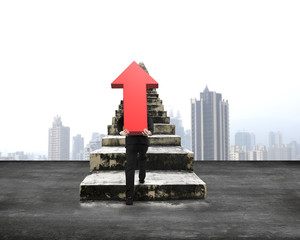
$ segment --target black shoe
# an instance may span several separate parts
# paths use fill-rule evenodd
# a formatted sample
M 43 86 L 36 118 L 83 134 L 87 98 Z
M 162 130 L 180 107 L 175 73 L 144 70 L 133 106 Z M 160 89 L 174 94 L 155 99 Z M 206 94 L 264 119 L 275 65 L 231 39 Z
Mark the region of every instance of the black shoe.
M 144 178 L 142 181 L 140 178 L 139 182 L 142 184 L 146 182 L 145 181 Z
M 126 201 L 126 205 L 133 205 L 133 198 L 131 197 L 127 197 Z

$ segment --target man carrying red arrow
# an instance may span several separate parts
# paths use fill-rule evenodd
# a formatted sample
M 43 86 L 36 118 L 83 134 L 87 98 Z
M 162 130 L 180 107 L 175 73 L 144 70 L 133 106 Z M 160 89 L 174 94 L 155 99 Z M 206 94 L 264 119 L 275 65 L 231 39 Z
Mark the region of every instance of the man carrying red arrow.
M 138 153 L 140 158 L 139 164 L 140 170 L 139 175 L 140 179 L 140 183 L 144 183 L 145 176 L 146 154 L 149 144 L 148 136 L 152 135 L 153 129 L 153 120 L 147 113 L 147 88 L 158 88 L 158 83 L 140 66 L 136 62 L 132 62 L 111 84 L 112 88 L 123 88 L 123 104 L 124 114 L 118 121 L 118 129 L 121 136 L 126 136 L 126 159 L 127 163 L 126 170 L 126 205 L 133 205 L 134 187 L 135 161 Z
M 125 144 L 126 150 L 126 159 L 127 163 L 125 171 L 126 177 L 126 205 L 133 205 L 134 187 L 134 181 L 135 173 L 136 159 L 139 154 L 139 182 L 144 184 L 146 175 L 146 161 L 147 159 L 146 154 L 148 149 L 149 143 L 148 136 L 151 136 L 153 131 L 153 120 L 148 114 L 147 119 L 148 125 L 148 129 L 144 129 L 143 133 L 141 131 L 142 136 L 138 135 L 130 136 L 130 132 L 126 129 L 123 130 L 124 124 L 124 118 L 123 116 L 119 119 L 117 124 L 118 130 L 121 136 L 126 136 L 126 140 Z

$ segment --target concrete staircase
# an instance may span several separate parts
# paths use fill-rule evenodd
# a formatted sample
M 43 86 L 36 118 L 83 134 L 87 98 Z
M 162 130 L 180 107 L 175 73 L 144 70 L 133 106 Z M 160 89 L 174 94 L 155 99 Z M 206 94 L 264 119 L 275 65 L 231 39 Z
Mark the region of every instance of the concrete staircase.
M 141 185 L 138 181 L 138 170 L 136 171 L 135 182 L 135 200 L 160 200 L 183 199 L 206 199 L 206 185 L 193 171 L 193 161 L 194 153 L 181 147 L 181 137 L 175 135 L 175 125 L 170 125 L 170 120 L 158 95 L 156 89 L 147 89 L 147 108 L 150 115 L 152 116 L 154 124 L 154 131 L 153 136 L 149 137 L 150 145 L 147 154 L 147 169 L 145 183 Z M 108 136 L 102 139 L 102 148 L 90 154 L 90 169 L 91 173 L 84 179 L 80 185 L 80 198 L 82 201 L 87 200 L 125 200 L 125 167 L 126 163 L 125 152 L 125 137 L 119 136 L 116 123 L 118 118 L 121 116 L 123 108 L 123 102 L 122 100 L 112 120 L 112 125 L 108 125 Z

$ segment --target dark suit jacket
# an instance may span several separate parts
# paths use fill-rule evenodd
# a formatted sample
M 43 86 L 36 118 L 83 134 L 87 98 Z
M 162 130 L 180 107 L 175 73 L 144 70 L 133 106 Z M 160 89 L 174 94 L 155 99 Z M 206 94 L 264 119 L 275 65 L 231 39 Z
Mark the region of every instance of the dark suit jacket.
M 149 140 L 147 136 L 126 136 L 125 147 L 127 147 L 127 145 L 134 145 L 138 144 L 145 145 L 149 146 Z M 152 118 L 148 113 L 147 118 L 148 125 L 148 129 L 153 135 L 153 130 L 154 126 L 153 125 L 153 120 Z M 123 130 L 124 124 L 124 119 L 123 114 L 119 120 L 118 119 L 117 126 L 119 132 L 121 132 Z

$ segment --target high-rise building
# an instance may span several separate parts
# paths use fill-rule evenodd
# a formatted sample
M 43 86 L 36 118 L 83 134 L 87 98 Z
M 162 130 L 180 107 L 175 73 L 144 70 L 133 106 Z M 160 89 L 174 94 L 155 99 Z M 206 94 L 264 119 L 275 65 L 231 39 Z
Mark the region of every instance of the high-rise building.
M 238 161 L 241 160 L 240 154 L 241 150 L 240 152 L 240 147 L 235 145 L 236 146 L 231 146 L 230 149 L 230 160 L 234 161 Z
M 96 133 L 92 133 L 92 137 L 90 141 L 86 146 L 84 149 L 84 160 L 90 160 L 90 153 L 101 148 L 102 146 L 102 138 L 106 136 L 107 135 Z
M 203 146 L 204 148 L 203 139 L 203 114 L 200 114 L 202 109 L 203 109 L 203 101 L 198 101 L 196 98 L 191 100 L 191 149 L 194 153 L 194 156 L 195 160 L 203 160 L 204 158 L 204 153 Z
M 235 135 L 235 145 L 240 147 L 241 149 L 244 145 L 245 146 L 247 151 L 248 151 L 252 150 L 255 144 L 255 135 L 253 133 L 245 132 L 237 132 Z
M 217 93 L 209 91 L 207 86 L 201 94 L 200 92 L 200 100 L 192 99 L 191 102 L 191 133 L 192 151 L 194 152 L 195 160 L 229 160 L 229 106 L 228 101 L 222 100 L 222 94 Z
M 262 146 L 262 145 L 260 146 L 253 146 L 252 150 L 247 152 L 247 160 L 268 160 L 268 154 L 266 146 Z
M 281 132 L 277 131 L 279 132 L 270 132 L 269 135 L 269 140 L 268 159 L 271 160 L 291 160 L 292 155 L 291 157 L 292 151 L 291 153 L 291 148 L 283 144 L 282 140 L 282 136 Z
M 72 160 L 84 160 L 84 138 L 79 134 L 74 137 L 73 136 L 72 153 Z
M 185 146 L 184 147 L 190 150 L 191 150 L 191 130 L 189 129 L 185 131 Z
M 182 121 L 180 112 L 178 110 L 176 116 L 173 114 L 173 110 L 171 110 L 169 115 L 170 117 L 170 124 L 172 124 L 176 126 L 175 129 L 175 134 L 181 137 L 181 143 L 182 147 L 186 148 L 190 148 L 188 144 L 189 144 L 189 141 L 186 141 L 186 132 L 182 124 Z
M 278 147 L 282 146 L 282 136 L 281 132 L 270 132 L 269 135 L 269 147 L 277 146 Z
M 299 155 L 300 151 L 298 143 L 295 141 L 293 141 L 289 144 L 288 145 L 291 149 L 291 160 L 299 160 L 300 155 L 299 157 Z
M 61 117 L 57 116 L 54 119 L 53 126 L 49 130 L 48 152 L 48 159 L 51 160 L 69 160 L 70 150 L 70 128 L 68 127 L 64 127 L 62 124 Z
M 268 160 L 292 160 L 292 148 L 290 146 L 286 145 L 280 145 L 282 146 L 276 145 L 272 145 L 268 150 Z
M 230 160 L 237 160 L 241 161 L 245 160 L 249 161 L 250 160 L 268 160 L 268 155 L 267 148 L 264 146 L 253 146 L 252 150 L 247 150 L 246 146 L 244 145 L 241 147 L 237 145 L 233 146 L 231 146 L 230 151 Z

